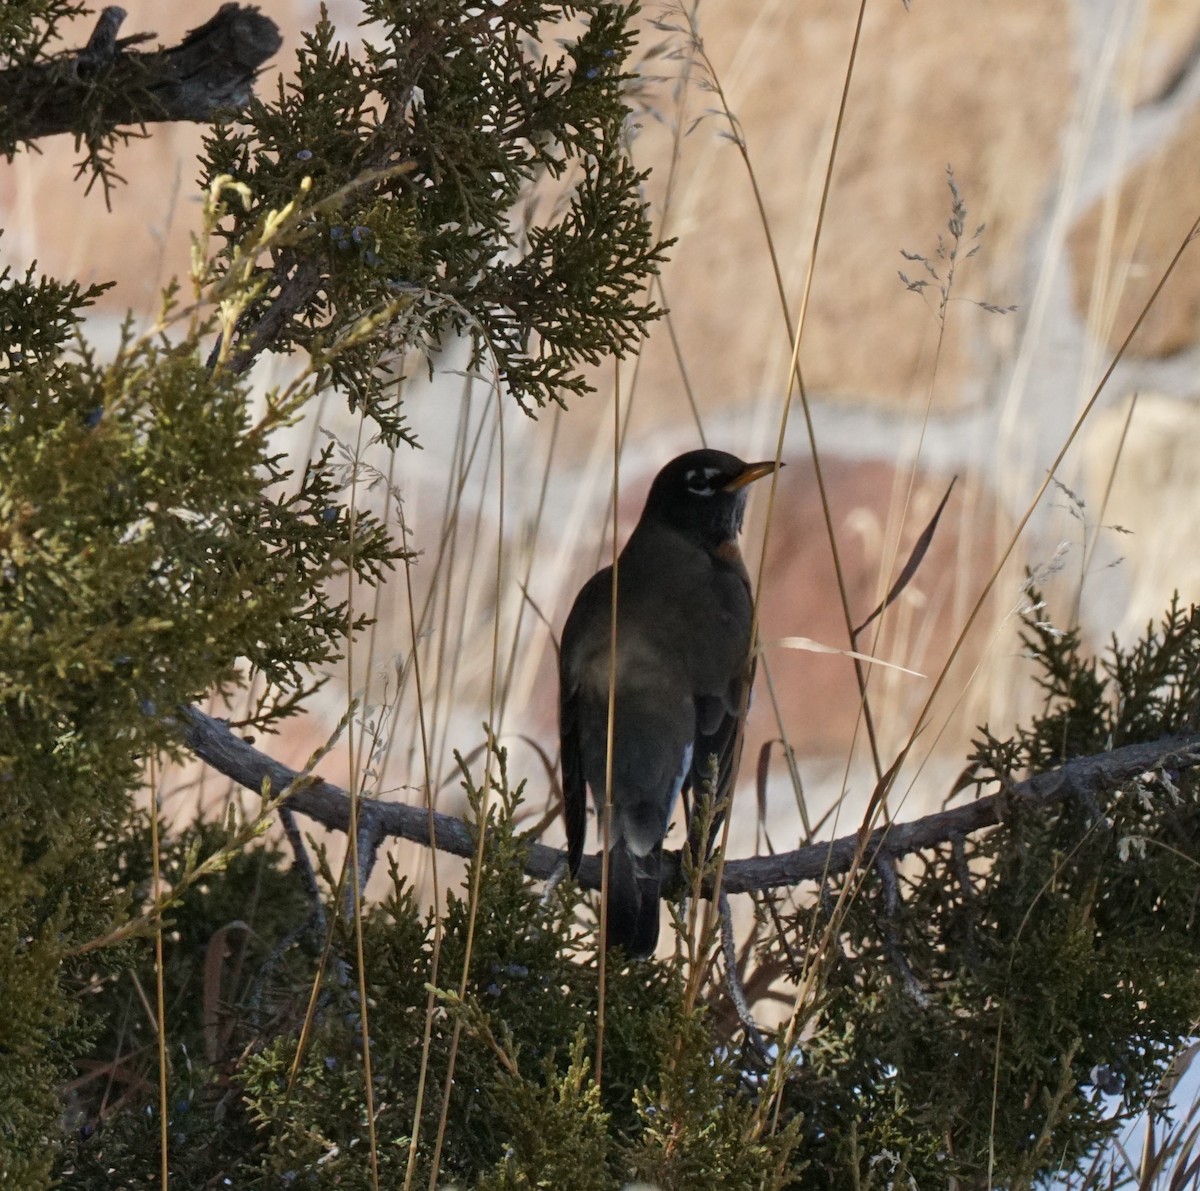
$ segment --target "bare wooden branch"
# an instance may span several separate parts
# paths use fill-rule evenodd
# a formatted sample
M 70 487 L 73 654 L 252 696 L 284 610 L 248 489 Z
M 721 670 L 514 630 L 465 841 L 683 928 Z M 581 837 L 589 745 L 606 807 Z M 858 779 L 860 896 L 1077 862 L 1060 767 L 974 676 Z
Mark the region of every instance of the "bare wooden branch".
M 227 2 L 204 24 L 191 31 L 177 46 L 146 52 L 130 51 L 130 47 L 154 36 L 146 33 L 120 39 L 116 35 L 127 14 L 115 5 L 102 10 L 93 33 L 83 50 L 0 71 L 0 111 L 4 111 L 2 151 L 11 155 L 17 145 L 64 132 L 94 138 L 127 126 L 166 121 L 210 122 L 223 113 L 242 108 L 251 100 L 253 82 L 265 62 L 281 48 L 282 40 L 277 25 L 254 6 Z
M 1016 783 L 1000 793 L 905 823 L 893 823 L 874 831 L 860 854 L 858 833 L 779 854 L 726 861 L 721 888 L 727 893 L 747 893 L 817 881 L 850 870 L 857 852 L 869 863 L 895 858 L 943 844 L 999 823 L 1008 810 L 1021 806 L 1044 807 L 1072 799 L 1093 800 L 1097 792 L 1118 786 L 1148 772 L 1186 770 L 1200 766 L 1200 733 L 1127 746 L 1071 760 L 1061 766 Z M 293 790 L 286 801 L 289 808 L 335 830 L 348 830 L 350 797 L 346 791 L 315 776 L 300 775 L 235 736 L 227 725 L 192 706 L 181 711 L 184 740 L 190 749 L 213 768 L 254 792 Z M 390 802 L 362 801 L 358 816 L 378 838 L 393 837 L 430 845 L 430 815 L 425 808 Z M 438 849 L 467 859 L 475 853 L 471 829 L 460 819 L 436 812 L 434 818 Z M 531 840 L 524 872 L 537 879 L 549 879 L 566 857 L 562 851 Z M 600 884 L 600 858 L 586 855 L 577 876 L 583 888 L 598 889 Z M 664 854 L 664 888 L 669 890 L 679 870 L 679 854 Z
M 223 365 L 230 372 L 240 375 L 250 368 L 259 354 L 279 338 L 285 327 L 314 296 L 322 284 L 323 276 L 318 263 L 312 260 L 293 262 L 287 253 L 287 259 L 280 262 L 275 271 L 279 286 L 277 294 L 256 322 L 248 320 L 246 326 L 239 328 L 240 334 Z M 219 358 L 221 345 L 219 339 L 210 361 L 210 368 Z

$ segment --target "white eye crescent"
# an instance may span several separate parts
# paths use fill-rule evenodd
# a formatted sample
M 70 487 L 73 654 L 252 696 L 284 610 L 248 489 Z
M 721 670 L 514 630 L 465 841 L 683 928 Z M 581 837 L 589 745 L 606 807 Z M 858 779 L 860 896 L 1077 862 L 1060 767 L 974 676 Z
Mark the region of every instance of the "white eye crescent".
M 685 476 L 688 491 L 696 495 L 711 496 L 720 488 L 719 478 L 723 474 L 719 468 L 690 469 Z

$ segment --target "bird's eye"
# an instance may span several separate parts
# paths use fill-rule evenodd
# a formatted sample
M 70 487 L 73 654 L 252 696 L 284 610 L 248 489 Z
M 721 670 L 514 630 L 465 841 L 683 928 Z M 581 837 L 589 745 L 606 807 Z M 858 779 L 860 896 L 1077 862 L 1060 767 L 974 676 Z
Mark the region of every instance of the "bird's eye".
M 722 474 L 720 469 L 714 468 L 690 469 L 685 476 L 685 481 L 689 492 L 696 495 L 711 496 L 718 490 L 721 485 L 720 478 Z
M 723 473 L 719 468 L 690 469 L 685 476 L 688 491 L 694 495 L 711 496 L 721 487 Z

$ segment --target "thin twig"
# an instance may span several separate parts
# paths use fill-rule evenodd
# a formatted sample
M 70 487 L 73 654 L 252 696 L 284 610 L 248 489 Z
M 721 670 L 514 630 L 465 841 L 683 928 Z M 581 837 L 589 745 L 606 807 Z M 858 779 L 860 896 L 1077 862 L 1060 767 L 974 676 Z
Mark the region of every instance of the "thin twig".
M 291 809 L 285 806 L 280 808 L 280 821 L 293 852 L 295 865 L 311 907 L 310 918 L 304 929 L 312 930 L 317 937 L 323 935 L 326 924 L 324 902 L 308 850 Z
M 901 898 L 894 857 L 882 856 L 877 861 L 875 867 L 884 890 L 884 917 L 882 935 L 884 952 L 910 998 L 922 1009 L 929 1008 L 930 1001 L 912 969 L 901 945 L 896 920 L 901 903 Z
M 721 928 L 721 944 L 725 965 L 725 985 L 748 1042 L 761 1060 L 768 1065 L 773 1061 L 773 1057 L 754 1019 L 747 1002 L 738 967 L 730 903 L 726 894 L 723 890 L 719 895 L 719 908 Z

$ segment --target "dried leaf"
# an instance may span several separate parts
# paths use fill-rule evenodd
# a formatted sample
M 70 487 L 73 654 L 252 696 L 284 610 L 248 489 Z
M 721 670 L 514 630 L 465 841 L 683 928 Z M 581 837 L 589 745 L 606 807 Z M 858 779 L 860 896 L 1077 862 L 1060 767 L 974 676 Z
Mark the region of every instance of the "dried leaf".
M 766 741 L 761 747 L 757 764 L 755 784 L 758 818 L 758 825 L 763 834 L 769 854 L 774 854 L 774 849 L 767 831 L 768 816 L 767 797 L 767 783 L 771 753 L 776 740 L 772 739 Z
M 921 678 L 927 677 L 923 673 L 856 651 L 831 647 L 801 636 L 789 636 L 765 642 L 759 647 L 760 651 L 769 647 L 778 647 L 819 653 L 840 655 L 858 659 L 876 665 L 900 671 Z
M 206 1059 L 211 1064 L 216 1064 L 223 1058 L 232 1032 L 233 1022 L 229 1016 L 222 994 L 222 987 L 226 964 L 230 954 L 231 935 L 235 932 L 246 936 L 254 933 L 244 921 L 235 920 L 218 929 L 211 937 L 205 952 L 202 989 L 201 1017 Z
M 864 622 L 852 631 L 851 638 L 857 640 L 858 635 L 890 606 L 910 582 L 922 562 L 934 535 L 941 515 L 958 478 L 954 475 L 947 490 L 929 522 L 918 539 L 901 573 L 880 605 L 868 616 Z

